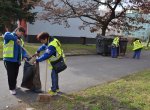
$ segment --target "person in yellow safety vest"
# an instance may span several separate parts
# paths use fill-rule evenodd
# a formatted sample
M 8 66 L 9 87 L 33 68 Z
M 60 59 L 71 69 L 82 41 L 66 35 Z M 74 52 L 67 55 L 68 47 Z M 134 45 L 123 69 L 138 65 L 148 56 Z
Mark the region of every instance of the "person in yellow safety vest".
M 119 50 L 117 50 L 119 46 L 119 37 L 117 36 L 115 36 L 112 43 L 111 50 L 111 57 L 113 58 L 117 58 L 117 51 Z
M 9 89 L 11 94 L 14 95 L 16 94 L 16 86 L 18 73 L 20 64 L 21 64 L 21 60 L 23 60 L 20 58 L 26 59 L 28 56 L 26 52 L 22 47 L 24 44 L 23 40 L 21 40 L 21 38 L 25 33 L 25 29 L 23 27 L 19 27 L 14 31 L 16 32 L 6 32 L 4 35 L 3 51 L 3 55 L 4 65 L 7 71 L 8 81 Z
M 141 51 L 143 47 L 143 46 L 140 40 L 136 38 L 135 39 L 133 43 L 133 52 L 134 50 L 133 58 L 135 58 L 140 59 Z
M 61 57 L 65 58 L 63 57 L 65 57 L 63 50 L 62 50 L 60 42 L 55 38 L 51 37 L 47 32 L 40 32 L 42 33 L 38 34 L 37 39 L 43 43 L 43 45 L 39 47 L 39 49 L 37 51 L 33 56 L 35 56 L 39 55 L 39 53 L 44 50 L 45 50 L 45 53 L 41 55 L 41 56 L 36 59 L 36 62 L 41 62 L 48 59 L 49 63 L 50 70 L 51 69 L 52 69 L 51 73 L 52 85 L 51 89 L 48 90 L 48 93 L 51 95 L 57 95 L 59 92 L 59 86 L 58 81 L 59 83 L 58 73 L 56 73 L 55 69 L 53 69 L 52 65 L 51 67 L 51 62 L 56 61 Z

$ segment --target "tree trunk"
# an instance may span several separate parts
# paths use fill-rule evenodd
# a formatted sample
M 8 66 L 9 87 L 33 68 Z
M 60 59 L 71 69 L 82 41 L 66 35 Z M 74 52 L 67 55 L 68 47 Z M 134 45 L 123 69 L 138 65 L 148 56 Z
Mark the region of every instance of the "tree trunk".
M 102 35 L 105 36 L 106 32 L 107 26 L 103 26 L 105 27 L 102 27 Z

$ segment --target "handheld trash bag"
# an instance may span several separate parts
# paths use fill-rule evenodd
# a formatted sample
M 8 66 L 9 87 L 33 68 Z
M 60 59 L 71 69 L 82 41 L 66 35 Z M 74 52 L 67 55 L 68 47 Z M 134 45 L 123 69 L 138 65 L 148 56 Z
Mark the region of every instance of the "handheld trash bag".
M 29 64 L 27 61 L 25 61 L 24 66 L 23 73 L 23 77 L 21 85 L 21 87 L 29 89 L 36 92 L 37 90 L 41 90 L 41 85 L 40 76 L 39 63 L 37 63 L 34 65 Z

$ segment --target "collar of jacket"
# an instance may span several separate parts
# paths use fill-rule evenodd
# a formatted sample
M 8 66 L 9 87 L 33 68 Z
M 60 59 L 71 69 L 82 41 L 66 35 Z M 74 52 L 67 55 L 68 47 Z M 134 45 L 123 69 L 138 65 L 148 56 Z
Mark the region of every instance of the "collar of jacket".
M 19 38 L 15 32 L 11 33 L 15 36 L 17 36 L 17 39 L 21 39 L 21 38 L 20 36 Z
M 48 42 L 44 45 L 47 45 L 52 41 L 55 39 L 51 37 L 52 38 L 48 39 Z

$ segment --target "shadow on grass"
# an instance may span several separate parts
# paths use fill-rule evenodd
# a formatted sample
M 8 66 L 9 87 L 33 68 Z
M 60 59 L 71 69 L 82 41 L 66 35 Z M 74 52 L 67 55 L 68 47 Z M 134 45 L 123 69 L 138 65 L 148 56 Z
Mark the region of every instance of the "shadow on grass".
M 77 96 L 75 100 L 77 101 L 75 102 L 78 102 L 74 108 L 77 110 L 142 110 L 139 108 L 135 107 L 130 104 L 132 102 L 121 102 L 118 100 L 110 96 L 97 96 L 87 97 L 83 97 Z
M 95 95 L 90 97 L 84 97 L 75 95 L 65 94 L 65 93 L 58 95 L 54 97 L 48 102 L 44 103 L 42 102 L 38 102 L 36 101 L 38 94 L 36 93 L 34 93 L 28 90 L 27 91 L 23 91 L 20 89 L 16 91 L 19 93 L 16 96 L 17 98 L 21 100 L 27 104 L 31 107 L 36 108 L 38 110 L 141 110 L 141 109 L 131 105 L 131 102 L 122 102 L 110 96 L 99 95 Z M 19 109 L 22 110 L 24 109 Z

